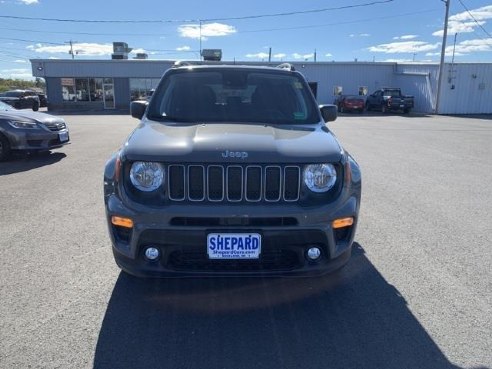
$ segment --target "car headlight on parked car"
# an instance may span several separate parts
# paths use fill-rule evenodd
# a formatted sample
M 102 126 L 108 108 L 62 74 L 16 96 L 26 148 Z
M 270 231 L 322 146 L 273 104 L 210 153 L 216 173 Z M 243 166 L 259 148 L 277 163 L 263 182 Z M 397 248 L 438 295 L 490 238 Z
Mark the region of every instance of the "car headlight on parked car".
M 314 164 L 306 166 L 304 173 L 304 181 L 307 187 L 312 191 L 317 193 L 321 193 L 329 191 L 333 187 L 336 182 L 337 176 L 335 167 L 331 164 Z
M 35 129 L 39 129 L 39 127 L 36 122 L 32 121 L 22 121 L 13 120 L 8 122 L 13 128 L 17 128 L 22 129 L 20 128 Z
M 164 180 L 164 175 L 165 171 L 163 167 L 160 163 L 152 162 L 143 162 L 139 161 L 133 163 L 131 167 L 130 174 L 130 179 L 132 184 L 139 190 L 145 192 L 150 192 L 154 191 L 161 186 Z

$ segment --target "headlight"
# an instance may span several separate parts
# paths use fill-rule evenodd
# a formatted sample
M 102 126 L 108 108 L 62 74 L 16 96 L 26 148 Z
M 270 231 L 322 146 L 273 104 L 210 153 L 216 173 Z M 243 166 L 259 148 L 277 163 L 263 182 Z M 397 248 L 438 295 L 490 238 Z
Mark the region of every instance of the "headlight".
M 336 181 L 337 176 L 335 167 L 331 164 L 313 164 L 306 167 L 304 171 L 304 181 L 307 187 L 312 191 L 318 193 L 326 192 L 331 189 L 334 185 Z
M 36 122 L 28 121 L 8 121 L 8 122 L 12 127 L 17 128 L 38 129 L 39 129 L 39 127 Z
M 160 163 L 152 162 L 134 162 L 131 167 L 130 174 L 131 183 L 140 191 L 149 192 L 154 191 L 162 185 L 165 171 L 163 167 Z

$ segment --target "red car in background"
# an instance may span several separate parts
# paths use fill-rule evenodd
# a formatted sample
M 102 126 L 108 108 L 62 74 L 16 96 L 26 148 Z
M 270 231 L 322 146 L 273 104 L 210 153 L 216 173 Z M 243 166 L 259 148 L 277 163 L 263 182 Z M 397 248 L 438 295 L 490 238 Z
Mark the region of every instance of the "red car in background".
M 365 106 L 365 99 L 363 96 L 355 95 L 341 95 L 336 99 L 334 104 L 338 106 L 338 112 L 343 112 L 341 113 L 348 112 L 357 111 L 361 114 L 364 110 Z

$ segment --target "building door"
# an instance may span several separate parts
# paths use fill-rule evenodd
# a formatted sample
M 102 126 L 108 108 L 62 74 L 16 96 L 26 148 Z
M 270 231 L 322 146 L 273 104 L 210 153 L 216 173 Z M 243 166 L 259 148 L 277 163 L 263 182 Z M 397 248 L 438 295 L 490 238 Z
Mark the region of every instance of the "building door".
M 313 94 L 316 99 L 317 97 L 318 83 L 316 82 L 308 82 L 309 86 L 310 87 Z
M 114 88 L 113 79 L 111 78 L 105 78 L 104 81 L 103 87 L 104 107 L 106 109 L 114 109 L 115 107 L 114 94 Z

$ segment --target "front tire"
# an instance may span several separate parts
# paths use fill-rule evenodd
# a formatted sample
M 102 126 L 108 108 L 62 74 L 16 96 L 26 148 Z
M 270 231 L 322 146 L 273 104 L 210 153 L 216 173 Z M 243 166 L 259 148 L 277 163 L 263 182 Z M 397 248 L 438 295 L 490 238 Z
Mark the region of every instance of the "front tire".
M 11 151 L 10 144 L 6 137 L 4 137 L 1 133 L 0 135 L 0 162 L 5 160 L 9 158 L 11 153 Z

